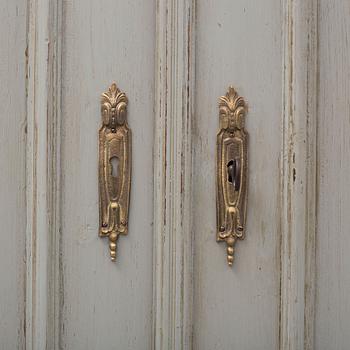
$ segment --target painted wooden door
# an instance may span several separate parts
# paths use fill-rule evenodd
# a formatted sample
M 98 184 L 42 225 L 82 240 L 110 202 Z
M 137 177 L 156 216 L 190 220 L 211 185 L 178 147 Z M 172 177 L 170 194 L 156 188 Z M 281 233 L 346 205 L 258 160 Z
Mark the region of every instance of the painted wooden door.
M 346 214 L 349 207 L 349 57 L 350 7 L 346 0 L 231 1 L 195 0 L 116 1 L 110 0 L 0 0 L 1 53 L 0 60 L 1 93 L 0 144 L 1 235 L 0 242 L 0 349 L 52 350 L 139 349 L 205 350 L 222 349 L 345 350 L 350 347 L 349 324 L 349 259 L 348 248 L 350 223 Z M 100 96 L 115 81 L 128 98 L 128 121 L 132 134 L 132 165 L 129 234 L 118 239 L 117 262 L 110 262 L 108 240 L 99 237 L 98 186 L 98 131 L 101 125 Z M 236 242 L 233 267 L 227 265 L 225 243 L 216 243 L 216 135 L 219 129 L 218 98 L 225 94 L 231 84 L 249 105 L 244 125 L 249 135 L 248 151 L 246 239 Z

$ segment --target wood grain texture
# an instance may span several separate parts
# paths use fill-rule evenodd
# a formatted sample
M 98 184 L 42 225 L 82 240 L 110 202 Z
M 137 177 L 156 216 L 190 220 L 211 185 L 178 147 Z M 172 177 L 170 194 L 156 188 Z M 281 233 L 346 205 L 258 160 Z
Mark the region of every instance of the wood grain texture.
M 282 210 L 281 221 L 281 281 L 280 342 L 279 349 L 287 350 L 292 349 L 313 349 L 314 331 L 315 257 L 315 223 L 316 201 L 316 159 L 317 77 L 317 1 L 313 0 L 303 1 L 291 0 L 284 2 L 283 10 L 283 88 L 282 134 L 281 183 L 281 206 Z
M 60 345 L 62 349 L 89 350 L 102 349 L 150 349 L 152 340 L 152 313 L 153 175 L 154 78 L 155 52 L 155 3 L 147 1 L 79 0 L 63 2 L 62 77 L 62 151 L 61 155 L 62 227 L 61 237 L 62 243 L 61 271 L 62 275 L 62 293 L 61 334 Z M 132 175 L 129 224 L 129 234 L 118 239 L 118 254 L 116 264 L 110 261 L 106 240 L 98 237 L 98 130 L 101 124 L 100 105 L 100 94 L 106 90 L 114 80 L 128 96 L 128 123 L 132 131 Z
M 26 285 L 26 349 L 40 350 L 57 348 L 58 310 L 57 296 L 59 292 L 57 281 L 57 276 L 59 252 L 56 242 L 58 235 L 59 214 L 57 210 L 59 205 L 58 187 L 59 175 L 59 112 L 60 90 L 59 75 L 60 69 L 59 44 L 60 0 L 29 0 L 28 5 L 28 27 L 27 40 L 28 44 L 27 71 L 27 130 L 26 157 L 26 209 L 27 213 L 26 228 L 26 254 L 27 262 Z
M 194 266 L 194 350 L 230 349 L 271 350 L 279 347 L 280 250 L 280 174 L 282 94 L 282 42 L 281 38 L 282 18 L 281 2 L 272 0 L 262 2 L 252 1 L 228 1 L 221 1 L 219 6 L 217 1 L 197 1 L 196 56 L 196 95 L 193 144 L 194 161 L 193 180 L 193 211 L 195 251 Z M 215 236 L 215 173 L 216 135 L 219 126 L 218 107 L 218 97 L 225 93 L 229 85 L 233 85 L 248 103 L 248 113 L 246 119 L 246 128 L 249 135 L 248 158 L 249 175 L 246 238 L 236 244 L 235 260 L 232 268 L 227 267 L 225 245 L 216 243 Z
M 319 88 L 318 111 L 319 116 L 318 125 L 318 189 L 317 232 L 317 304 L 315 331 L 315 350 L 341 350 L 349 348 L 350 340 L 349 326 L 350 320 L 350 258 L 349 254 L 350 238 L 349 232 L 350 224 L 350 183 L 349 179 L 350 167 L 349 153 L 350 149 L 350 125 L 349 121 L 350 109 L 350 45 L 349 41 L 350 27 L 350 3 L 345 0 L 319 0 Z
M 0 95 L 1 108 L 0 121 L 0 187 L 1 199 L 0 220 L 1 224 L 0 243 L 0 274 L 1 278 L 0 289 L 0 349 L 23 349 L 24 345 L 25 295 L 25 228 L 26 224 L 25 205 L 25 179 L 26 101 L 26 1 L 20 0 L 9 1 L 1 0 L 0 5 Z
M 192 176 L 191 139 L 191 126 L 193 114 L 194 66 L 194 0 L 177 0 L 157 1 L 157 24 L 156 91 L 155 100 L 156 122 L 155 129 L 154 184 L 154 221 L 155 225 L 154 238 L 154 308 L 153 324 L 154 328 L 153 349 L 185 350 L 192 348 L 192 243 L 191 220 L 191 180 Z

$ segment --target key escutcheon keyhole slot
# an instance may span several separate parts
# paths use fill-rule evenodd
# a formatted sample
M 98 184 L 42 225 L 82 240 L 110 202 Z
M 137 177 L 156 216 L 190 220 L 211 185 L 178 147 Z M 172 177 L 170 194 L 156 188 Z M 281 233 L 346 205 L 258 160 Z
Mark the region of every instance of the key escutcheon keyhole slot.
M 239 191 L 240 187 L 241 169 L 240 165 L 240 161 L 237 159 L 233 159 L 235 160 L 230 160 L 227 164 L 228 182 L 232 183 L 233 186 L 235 191 Z

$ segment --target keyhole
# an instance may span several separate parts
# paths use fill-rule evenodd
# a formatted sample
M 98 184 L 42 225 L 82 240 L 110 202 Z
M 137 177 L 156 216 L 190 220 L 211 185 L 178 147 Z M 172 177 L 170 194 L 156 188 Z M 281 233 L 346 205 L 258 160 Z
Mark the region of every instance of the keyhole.
M 236 163 L 232 160 L 230 160 L 227 165 L 228 177 L 228 182 L 232 183 L 233 181 L 233 176 L 235 176 L 236 168 Z
M 115 156 L 110 158 L 111 169 L 111 173 L 112 177 L 116 178 L 118 175 L 119 165 L 119 161 L 118 157 Z
M 238 160 L 231 160 L 227 163 L 228 181 L 228 182 L 232 184 L 234 188 L 235 191 L 239 191 L 240 187 L 240 175 L 241 177 L 240 171 L 241 173 L 240 165 L 240 161 Z

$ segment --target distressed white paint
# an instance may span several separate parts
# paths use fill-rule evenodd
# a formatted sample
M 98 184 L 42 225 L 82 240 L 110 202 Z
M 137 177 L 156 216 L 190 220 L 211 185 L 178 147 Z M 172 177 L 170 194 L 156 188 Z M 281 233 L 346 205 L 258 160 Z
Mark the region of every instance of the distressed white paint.
M 25 306 L 24 302 L 25 288 L 25 171 L 25 132 L 26 128 L 25 111 L 26 107 L 25 100 L 26 59 L 25 55 L 26 43 L 26 1 L 20 0 L 9 1 L 0 0 L 0 103 L 1 104 L 0 121 L 0 221 L 1 225 L 0 236 L 0 349 L 22 349 L 24 345 L 24 334 Z
M 282 127 L 283 149 L 281 163 L 281 186 L 282 192 L 281 205 L 282 211 L 281 220 L 281 279 L 280 344 L 279 349 L 313 349 L 315 261 L 315 226 L 316 192 L 316 124 L 317 112 L 316 108 L 317 76 L 317 0 L 291 0 L 284 3 L 283 12 L 284 19 L 283 32 L 283 68 L 283 116 Z
M 194 50 L 193 46 L 194 14 L 194 2 L 190 0 L 182 0 L 175 2 L 171 0 L 157 2 L 157 49 L 156 72 L 156 91 L 155 100 L 156 120 L 154 191 L 154 221 L 155 225 L 154 236 L 154 320 L 154 349 L 184 350 L 192 348 L 192 246 L 191 223 L 191 120 L 193 116 L 192 100 L 194 81 Z
M 198 4 L 197 81 L 195 141 L 194 195 L 195 274 L 194 349 L 234 348 L 265 349 L 313 349 L 314 285 L 315 181 L 316 151 L 315 147 L 316 129 L 316 1 L 307 1 L 287 1 L 282 4 L 277 1 L 258 3 L 254 1 L 214 3 L 210 2 Z M 215 244 L 215 160 L 215 131 L 218 126 L 217 97 L 224 94 L 228 84 L 233 84 L 248 102 L 249 109 L 246 126 L 249 133 L 249 188 L 248 195 L 247 236 L 245 241 L 237 243 L 236 259 L 232 271 L 226 266 L 224 244 Z
M 194 349 L 202 350 L 223 349 L 277 350 L 279 341 L 280 257 L 281 212 L 280 205 L 279 165 L 281 150 L 282 80 L 282 52 L 281 31 L 283 19 L 280 1 L 271 0 L 262 2 L 253 0 L 231 1 L 221 1 L 219 7 L 217 1 L 197 2 L 196 93 L 193 149 L 194 155 L 193 184 L 193 210 L 195 251 L 194 268 Z M 218 109 L 218 97 L 225 94 L 229 85 L 233 85 L 248 103 L 248 113 L 246 119 L 246 128 L 249 134 L 248 158 L 249 162 L 248 208 L 245 240 L 237 242 L 233 268 L 227 266 L 225 244 L 216 242 L 215 154 L 216 150 L 216 135 L 219 126 Z
M 60 90 L 59 75 L 60 69 L 59 46 L 60 0 L 29 0 L 28 5 L 28 30 L 27 34 L 28 50 L 27 81 L 27 127 L 26 188 L 27 210 L 26 247 L 27 266 L 26 287 L 26 349 L 38 350 L 48 348 L 53 349 L 57 346 L 58 313 L 56 296 L 58 293 L 57 287 L 56 265 L 59 251 L 56 242 L 58 235 L 58 189 L 59 175 L 59 123 L 58 118 L 59 112 Z
M 196 81 L 194 77 L 194 5 L 192 0 L 147 2 L 31 0 L 1 1 L 1 45 L 0 65 L 2 116 L 0 120 L 0 185 L 2 197 L 0 216 L 2 222 L 0 308 L 0 343 L 1 349 L 139 349 L 296 349 L 339 350 L 348 348 L 349 298 L 348 218 L 349 128 L 349 49 L 348 40 L 350 8 L 346 1 L 302 0 L 276 1 L 197 1 Z M 133 175 L 129 235 L 119 239 L 117 264 L 109 262 L 107 241 L 98 238 L 97 156 L 97 130 L 100 125 L 99 96 L 114 79 L 129 97 L 129 122 L 133 132 Z M 249 154 L 249 191 L 246 241 L 237 243 L 236 259 L 232 269 L 226 266 L 225 245 L 215 243 L 215 143 L 218 124 L 217 98 L 224 93 L 231 83 L 248 102 L 247 129 L 250 135 Z M 317 223 L 317 287 L 315 308 L 315 235 L 316 183 L 318 192 Z M 195 110 L 192 95 L 196 88 Z M 27 30 L 27 70 L 25 59 Z M 61 108 L 61 69 L 62 73 L 62 113 Z
M 63 2 L 62 73 L 62 86 L 61 193 L 61 239 L 62 245 L 61 265 L 62 283 L 60 349 L 88 350 L 103 349 L 151 349 L 152 335 L 152 301 L 153 185 L 154 72 L 155 60 L 155 4 L 151 1 L 78 0 Z M 98 130 L 101 125 L 100 96 L 114 80 L 129 99 L 128 120 L 132 133 L 132 176 L 129 225 L 129 234 L 118 238 L 117 263 L 110 262 L 108 240 L 98 237 Z
M 350 182 L 349 178 L 350 168 L 350 126 L 349 122 L 350 108 L 350 45 L 349 41 L 350 29 L 350 2 L 345 0 L 319 0 L 319 65 L 318 130 L 318 188 L 317 233 L 317 284 L 315 338 L 315 350 L 341 350 L 350 348 L 350 335 L 349 331 L 350 317 L 350 257 L 349 253 L 350 241 L 350 217 L 349 213 L 350 203 Z

